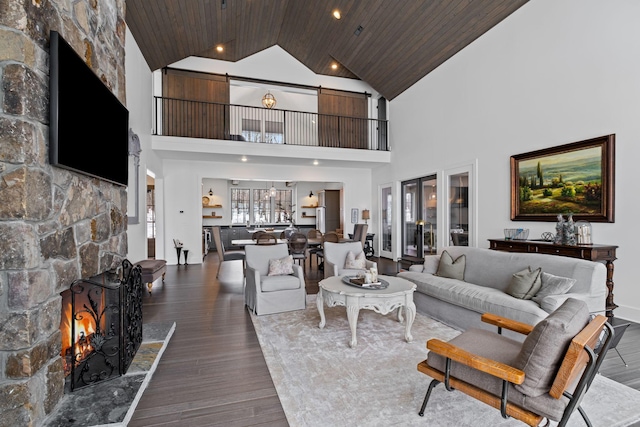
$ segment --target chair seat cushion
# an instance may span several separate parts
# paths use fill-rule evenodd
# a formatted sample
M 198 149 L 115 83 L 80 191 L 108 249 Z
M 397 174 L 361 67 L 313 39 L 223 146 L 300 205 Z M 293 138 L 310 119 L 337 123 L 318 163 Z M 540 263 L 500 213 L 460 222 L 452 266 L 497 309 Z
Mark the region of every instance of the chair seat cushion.
M 241 250 L 236 250 L 238 251 L 225 251 L 224 254 L 224 261 L 237 260 L 241 260 L 245 259 L 245 252 Z
M 473 353 L 513 366 L 521 349 L 522 343 L 516 341 L 498 334 L 494 331 L 489 331 L 471 328 L 448 342 Z M 514 404 L 551 419 L 557 421 L 561 418 L 568 402 L 568 398 L 554 399 L 548 393 L 535 397 L 527 396 L 517 390 L 515 386 L 509 385 L 508 400 Z M 452 361 L 451 370 L 451 375 L 461 380 L 474 385 L 499 397 L 502 389 L 502 381 L 497 378 Z M 442 372 L 445 371 L 446 358 L 433 352 L 429 352 L 427 360 L 428 365 Z
M 301 285 L 298 277 L 291 275 L 281 275 L 277 276 L 261 276 L 261 288 L 263 292 L 271 292 L 284 290 L 299 289 Z

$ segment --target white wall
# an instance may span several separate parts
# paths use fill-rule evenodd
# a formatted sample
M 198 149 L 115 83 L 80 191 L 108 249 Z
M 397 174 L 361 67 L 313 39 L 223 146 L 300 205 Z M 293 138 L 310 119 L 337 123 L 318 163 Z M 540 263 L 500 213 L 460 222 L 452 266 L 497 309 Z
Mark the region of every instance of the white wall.
M 161 160 L 151 151 L 151 140 L 152 118 L 151 108 L 152 104 L 152 74 L 137 45 L 129 30 L 127 28 L 125 46 L 126 53 L 125 57 L 126 89 L 127 107 L 129 111 L 129 126 L 139 137 L 142 150 L 140 155 L 138 199 L 139 224 L 129 224 L 127 229 L 128 245 L 128 259 L 134 263 L 147 258 L 147 247 L 145 221 L 146 193 L 146 172 L 148 168 L 161 178 L 162 169 Z M 128 198 L 135 198 L 135 179 L 130 169 L 129 176 Z M 134 216 L 132 200 L 130 201 L 128 216 Z M 162 258 L 162 253 L 157 253 L 157 258 Z M 156 188 L 161 182 L 156 182 Z
M 616 186 L 615 223 L 593 223 L 595 243 L 619 245 L 615 265 L 615 302 L 620 306 L 615 312 L 617 316 L 640 321 L 640 289 L 634 264 L 638 254 L 635 227 L 640 204 L 636 189 L 637 169 L 640 158 L 640 55 L 640 27 L 637 23 L 640 12 L 640 2 L 633 0 L 606 2 L 598 0 L 537 0 L 528 3 L 505 20 L 391 102 L 390 119 L 391 124 L 392 164 L 373 173 L 374 185 L 427 175 L 454 165 L 478 161 L 478 247 L 488 247 L 487 239 L 503 237 L 503 228 L 518 227 L 531 228 L 530 237 L 537 238 L 543 231 L 554 231 L 552 222 L 510 222 L 510 183 L 509 156 L 608 134 L 616 133 Z

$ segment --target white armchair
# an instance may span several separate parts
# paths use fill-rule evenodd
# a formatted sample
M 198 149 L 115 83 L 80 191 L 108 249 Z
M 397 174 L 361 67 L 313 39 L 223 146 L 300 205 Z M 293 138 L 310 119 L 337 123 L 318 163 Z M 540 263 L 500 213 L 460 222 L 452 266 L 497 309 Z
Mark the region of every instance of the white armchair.
M 345 263 L 348 253 L 352 252 L 357 255 L 363 252 L 362 242 L 356 242 L 335 243 L 327 242 L 323 243 L 324 261 L 324 277 L 327 278 L 332 276 L 351 275 L 356 275 L 364 269 L 349 269 L 345 268 Z M 365 260 L 365 269 L 376 267 L 376 269 L 378 264 L 369 260 Z
M 289 256 L 287 244 L 278 244 L 274 245 L 245 245 L 246 276 L 245 297 L 245 305 L 257 315 L 269 314 L 302 309 L 306 308 L 306 291 L 303 271 L 300 265 L 292 264 L 293 274 L 289 275 L 282 275 L 268 276 L 270 260 L 280 259 Z

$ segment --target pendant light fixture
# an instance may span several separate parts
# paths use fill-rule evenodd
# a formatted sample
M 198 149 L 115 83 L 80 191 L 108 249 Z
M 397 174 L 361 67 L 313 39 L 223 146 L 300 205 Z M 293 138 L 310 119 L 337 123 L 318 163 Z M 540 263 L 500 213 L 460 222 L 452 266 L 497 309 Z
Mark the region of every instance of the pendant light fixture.
M 264 107 L 268 109 L 272 109 L 276 104 L 276 100 L 274 96 L 268 91 L 263 97 L 262 99 L 262 103 Z
M 270 189 L 270 195 L 271 197 L 275 197 L 276 195 L 277 190 L 276 189 L 272 181 L 272 185 Z

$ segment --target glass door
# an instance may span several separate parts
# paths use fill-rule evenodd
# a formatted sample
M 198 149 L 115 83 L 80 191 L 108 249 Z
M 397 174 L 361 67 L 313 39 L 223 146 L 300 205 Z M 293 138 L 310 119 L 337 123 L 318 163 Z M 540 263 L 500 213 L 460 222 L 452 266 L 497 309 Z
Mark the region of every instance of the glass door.
M 381 187 L 380 200 L 380 210 L 381 226 L 380 235 L 382 236 L 381 243 L 380 256 L 387 258 L 393 258 L 392 249 L 392 235 L 393 237 L 392 222 L 393 218 L 392 213 L 393 202 L 391 185 Z
M 437 249 L 437 179 L 435 175 L 402 182 L 402 257 L 414 257 L 421 258 L 425 255 L 435 253 Z
M 448 199 L 444 205 L 445 209 L 443 218 L 446 223 L 444 227 L 442 238 L 446 238 L 449 245 L 460 246 L 477 246 L 477 225 L 476 182 L 477 178 L 476 176 L 477 166 L 475 162 L 467 165 L 445 170 L 443 180 L 447 184 L 444 193 Z

